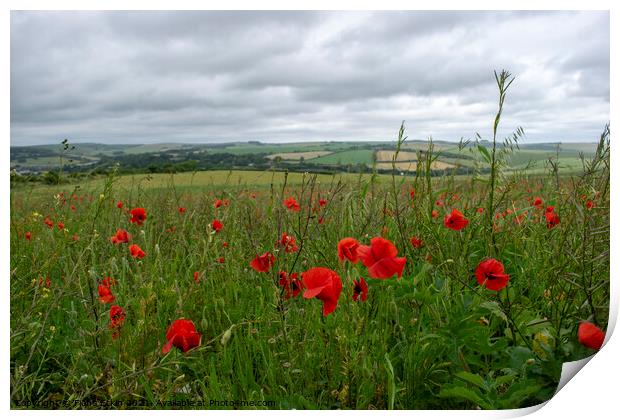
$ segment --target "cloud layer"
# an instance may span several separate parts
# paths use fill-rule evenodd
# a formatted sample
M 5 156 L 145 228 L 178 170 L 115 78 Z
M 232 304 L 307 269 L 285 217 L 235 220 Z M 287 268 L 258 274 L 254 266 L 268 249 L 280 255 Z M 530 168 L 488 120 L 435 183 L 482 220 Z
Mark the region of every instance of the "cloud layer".
M 402 120 L 406 121 L 409 137 L 454 140 L 489 134 L 498 102 L 493 70 L 508 69 L 517 77 L 508 94 L 503 125 L 507 132 L 522 125 L 529 141 L 594 141 L 609 118 L 609 14 L 605 12 L 202 12 L 11 12 L 11 145 L 54 143 L 66 137 L 75 142 L 137 143 L 182 142 L 348 140 L 393 140 Z

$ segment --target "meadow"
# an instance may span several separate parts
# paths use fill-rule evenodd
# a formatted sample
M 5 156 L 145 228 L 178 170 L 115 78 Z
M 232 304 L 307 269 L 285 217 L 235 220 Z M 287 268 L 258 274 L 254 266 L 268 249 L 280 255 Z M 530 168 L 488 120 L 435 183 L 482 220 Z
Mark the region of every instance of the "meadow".
M 508 75 L 500 74 L 500 105 L 494 128 L 492 148 L 470 144 L 473 176 L 459 176 L 450 171 L 432 177 L 439 154 L 430 139 L 413 175 L 318 174 L 269 171 L 228 171 L 122 176 L 112 171 L 107 178 L 48 186 L 20 184 L 11 189 L 10 255 L 11 401 L 12 408 L 126 408 L 129 400 L 141 408 L 171 408 L 167 403 L 203 408 L 332 409 L 504 409 L 530 406 L 549 400 L 556 389 L 563 363 L 591 355 L 601 347 L 609 311 L 609 129 L 605 129 L 592 156 L 580 158 L 580 168 L 565 172 L 557 159 L 535 173 L 508 166 L 521 130 L 503 142 L 495 138 Z M 399 152 L 408 148 L 402 125 L 391 164 L 397 169 Z

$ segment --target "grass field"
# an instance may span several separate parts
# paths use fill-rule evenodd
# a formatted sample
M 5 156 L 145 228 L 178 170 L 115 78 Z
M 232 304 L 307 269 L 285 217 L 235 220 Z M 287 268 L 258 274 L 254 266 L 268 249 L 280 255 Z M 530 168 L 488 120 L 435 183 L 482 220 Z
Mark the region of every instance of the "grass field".
M 111 177 L 75 184 L 15 188 L 11 192 L 10 262 L 11 312 L 11 407 L 64 407 L 62 401 L 105 401 L 119 405 L 132 398 L 145 407 L 164 408 L 161 401 L 202 401 L 206 409 L 210 400 L 269 402 L 254 408 L 437 409 L 518 408 L 548 400 L 555 391 L 563 362 L 583 358 L 596 350 L 578 331 L 584 320 L 606 328 L 609 300 L 609 153 L 592 160 L 589 173 L 558 177 L 506 171 L 491 190 L 488 175 L 431 178 L 430 172 L 418 176 L 285 174 L 281 172 L 226 171 Z M 146 217 L 138 220 L 128 210 L 144 208 Z M 373 155 L 371 150 L 359 150 L 353 160 Z M 194 327 L 179 327 L 179 319 L 191 321 Z M 490 257 L 500 262 L 502 267 L 487 265 Z M 128 233 L 127 241 L 117 234 L 120 228 Z M 448 216 L 458 208 L 464 216 Z
M 308 161 L 315 163 L 330 164 L 340 164 L 344 165 L 351 164 L 359 164 L 372 165 L 374 152 L 373 150 L 367 150 L 364 149 L 360 150 L 352 150 L 337 152 Z

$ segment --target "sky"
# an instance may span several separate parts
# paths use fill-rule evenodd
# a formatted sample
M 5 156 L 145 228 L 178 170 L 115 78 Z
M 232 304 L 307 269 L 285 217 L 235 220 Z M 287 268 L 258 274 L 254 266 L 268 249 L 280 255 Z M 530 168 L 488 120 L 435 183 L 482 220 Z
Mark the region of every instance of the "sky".
M 455 140 L 491 136 L 498 97 L 493 71 L 507 69 L 516 77 L 506 96 L 500 138 L 523 126 L 526 142 L 595 142 L 610 117 L 610 41 L 609 12 L 592 11 L 520 11 L 488 12 L 468 11 L 336 12 L 179 12 L 175 11 L 113 12 L 55 12 L 11 11 L 11 146 L 57 143 L 66 137 L 73 143 L 92 142 L 115 144 L 178 142 L 183 143 L 216 143 L 238 141 L 288 142 L 311 141 L 395 140 L 402 120 L 409 139 Z

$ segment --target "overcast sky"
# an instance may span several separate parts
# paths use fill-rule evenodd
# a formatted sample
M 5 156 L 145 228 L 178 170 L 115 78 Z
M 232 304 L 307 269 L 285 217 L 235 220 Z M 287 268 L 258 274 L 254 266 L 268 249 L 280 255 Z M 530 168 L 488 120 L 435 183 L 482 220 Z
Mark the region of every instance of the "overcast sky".
M 409 138 L 455 140 L 473 137 L 476 132 L 489 138 L 498 95 L 492 70 L 506 68 L 517 77 L 507 96 L 503 126 L 508 131 L 522 125 L 529 141 L 595 141 L 609 119 L 609 13 L 603 12 L 182 12 L 11 12 L 11 145 L 55 143 L 67 137 L 73 142 L 125 143 L 259 141 L 390 140 L 396 136 L 401 120 L 405 120 Z

